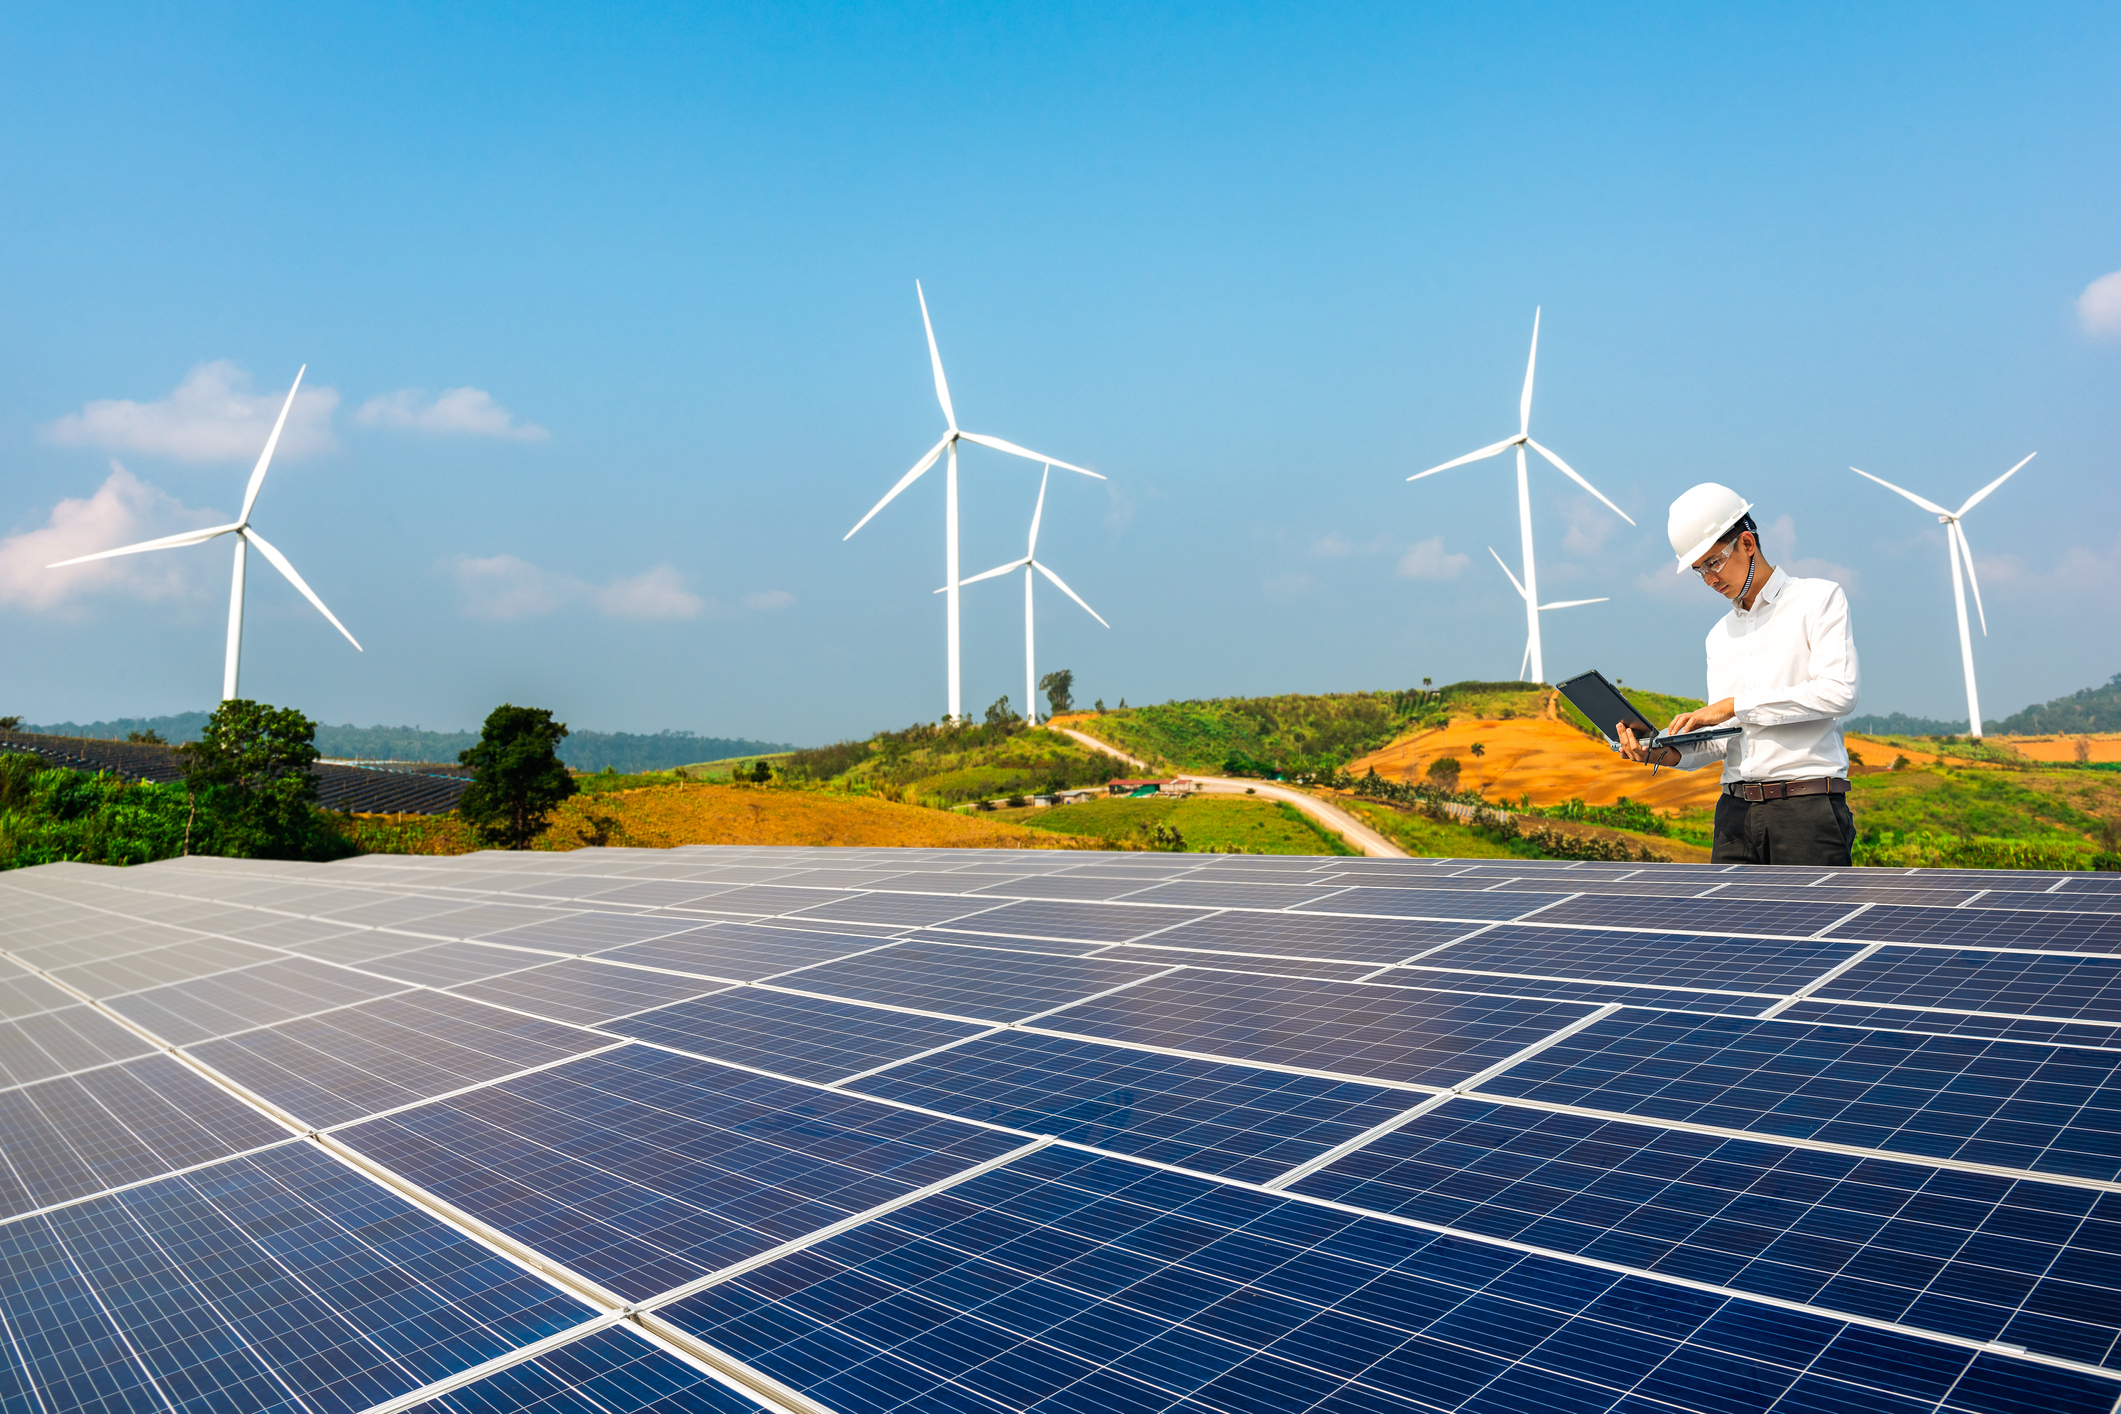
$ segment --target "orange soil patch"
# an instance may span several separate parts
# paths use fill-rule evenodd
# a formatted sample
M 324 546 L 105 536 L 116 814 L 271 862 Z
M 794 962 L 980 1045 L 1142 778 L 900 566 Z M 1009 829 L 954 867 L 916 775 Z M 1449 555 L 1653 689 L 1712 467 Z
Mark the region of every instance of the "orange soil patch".
M 2078 759 L 2076 753 L 2079 736 L 2045 736 L 2041 737 L 1987 737 L 1991 743 L 2010 746 L 2029 759 L 2046 762 L 2072 762 Z M 2097 762 L 2121 761 L 2121 733 L 2102 733 L 2081 738 L 2088 744 L 2090 761 Z
M 566 850 L 582 847 L 595 829 L 594 816 L 616 822 L 605 837 L 611 845 L 660 848 L 689 844 L 1031 848 L 1062 849 L 1085 847 L 1071 837 L 873 798 L 724 785 L 656 786 L 599 795 L 578 795 L 563 803 L 535 849 Z M 479 847 L 455 817 L 387 817 L 404 835 L 387 847 L 417 853 L 460 853 Z
M 1653 781 L 1651 767 L 1626 761 L 1566 722 L 1531 719 L 1466 719 L 1400 739 L 1349 764 L 1347 771 L 1360 776 L 1373 768 L 1383 777 L 1419 782 L 1435 759 L 1454 756 L 1461 764 L 1460 784 L 1507 802 L 1528 793 L 1535 805 L 1552 805 L 1579 798 L 1592 805 L 1612 804 L 1623 796 L 1668 812 L 1713 807 L 1720 785 L 1720 770 L 1658 771 Z M 1485 747 L 1485 756 L 1476 760 L 1469 748 L 1478 741 Z

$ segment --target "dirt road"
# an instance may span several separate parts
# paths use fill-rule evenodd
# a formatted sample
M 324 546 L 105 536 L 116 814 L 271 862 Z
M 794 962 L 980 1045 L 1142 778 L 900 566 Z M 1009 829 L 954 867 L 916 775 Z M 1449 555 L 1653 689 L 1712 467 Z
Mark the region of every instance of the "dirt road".
M 1212 777 L 1186 771 L 1185 778 L 1196 782 L 1207 792 L 1240 794 L 1250 791 L 1259 796 L 1287 802 L 1321 823 L 1367 856 L 1404 858 L 1410 856 L 1366 823 L 1333 804 L 1297 789 L 1258 780 Z M 1113 755 L 1144 771 L 1153 770 L 1146 762 L 1106 742 L 1068 727 L 1052 727 L 1087 747 Z

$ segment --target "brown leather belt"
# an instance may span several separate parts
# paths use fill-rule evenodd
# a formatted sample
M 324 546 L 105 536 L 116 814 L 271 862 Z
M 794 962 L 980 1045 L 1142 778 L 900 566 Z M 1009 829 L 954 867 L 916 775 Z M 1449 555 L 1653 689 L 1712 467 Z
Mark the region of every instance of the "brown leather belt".
M 1755 803 L 1789 797 L 1846 793 L 1850 789 L 1847 779 L 1822 777 L 1787 781 L 1752 782 L 1727 782 L 1723 788 L 1726 794 Z

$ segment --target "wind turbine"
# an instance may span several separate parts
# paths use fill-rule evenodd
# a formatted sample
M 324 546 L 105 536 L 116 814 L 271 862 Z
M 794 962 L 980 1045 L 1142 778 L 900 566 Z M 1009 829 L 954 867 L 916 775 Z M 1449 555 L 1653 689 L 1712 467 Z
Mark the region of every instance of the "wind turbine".
M 1983 633 L 1986 637 L 1985 611 L 1981 605 L 1971 552 L 1961 521 L 1966 514 L 2038 454 L 2034 452 L 1969 498 L 1955 513 L 1947 510 L 1913 493 L 1852 466 L 1850 470 L 1898 494 L 1936 516 L 1947 530 L 1947 549 L 1952 571 L 1952 580 L 1970 724 L 1970 736 L 1978 740 L 1982 733 L 1970 632 L 1965 608 L 1965 589 L 1961 584 L 1960 567 L 1963 559 L 1967 586 L 1971 585 Z
M 1543 608 L 1537 602 L 1537 584 L 1526 455 L 1528 446 L 1632 525 L 1632 519 L 1557 455 L 1529 437 L 1529 417 L 1534 385 L 1540 312 L 1536 307 L 1530 354 L 1520 402 L 1520 433 L 1407 478 L 1413 481 L 1515 448 L 1519 513 L 1524 574 L 1519 589 L 1526 606 L 1528 633 L 1527 659 L 1532 680 L 1544 682 L 1539 615 Z
M 1024 571 L 1024 597 L 1026 644 L 1026 718 L 1035 723 L 1037 719 L 1036 698 L 1034 604 L 1032 571 L 1042 574 L 1065 593 L 1102 625 L 1109 628 L 1109 624 L 1049 568 L 1034 558 L 1050 470 L 1049 465 L 1042 475 L 1040 491 L 1031 525 L 1026 556 L 964 580 L 965 585 L 1000 576 L 1020 568 Z M 934 592 L 943 593 L 949 586 Z
M 1610 596 L 1602 596 L 1598 598 L 1570 601 L 1561 601 L 1538 606 L 1538 612 L 1581 606 L 1601 602 L 1608 602 Z M 1525 588 L 1491 545 L 1490 553 L 1521 596 L 1530 599 Z M 1525 655 L 1520 667 L 1520 681 L 1525 680 L 1523 676 L 1534 652 L 1534 641 L 1528 637 Z
M 225 534 L 235 535 L 232 584 L 222 700 L 237 698 L 245 587 L 246 547 L 252 544 L 360 651 L 361 646 L 301 577 L 285 556 L 250 525 L 251 515 L 307 365 L 299 371 L 251 475 L 238 521 L 70 559 L 47 567 L 52 569 L 129 554 L 199 544 Z
M 847 540 L 947 453 L 945 524 L 946 551 L 947 633 L 949 716 L 954 720 L 962 718 L 961 686 L 958 476 L 958 441 L 966 440 L 1050 466 L 1058 466 L 1101 480 L 1106 478 L 1097 473 L 1035 452 L 999 438 L 962 430 L 957 423 L 920 281 L 915 282 L 926 332 L 936 393 L 947 423 L 944 437 L 842 538 Z

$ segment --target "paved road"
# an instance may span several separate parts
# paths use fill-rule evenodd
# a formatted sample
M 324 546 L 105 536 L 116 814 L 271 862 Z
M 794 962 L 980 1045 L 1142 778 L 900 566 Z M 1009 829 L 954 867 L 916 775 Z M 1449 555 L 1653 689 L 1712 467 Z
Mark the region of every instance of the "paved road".
M 1198 782 L 1205 791 L 1219 793 L 1251 793 L 1290 803 L 1342 837 L 1348 843 L 1369 856 L 1405 858 L 1410 856 L 1366 823 L 1330 802 L 1294 788 L 1262 781 L 1206 776 L 1186 771 L 1185 778 Z M 1112 754 L 1144 771 L 1154 770 L 1148 763 L 1104 741 L 1070 728 L 1052 727 L 1087 747 Z

